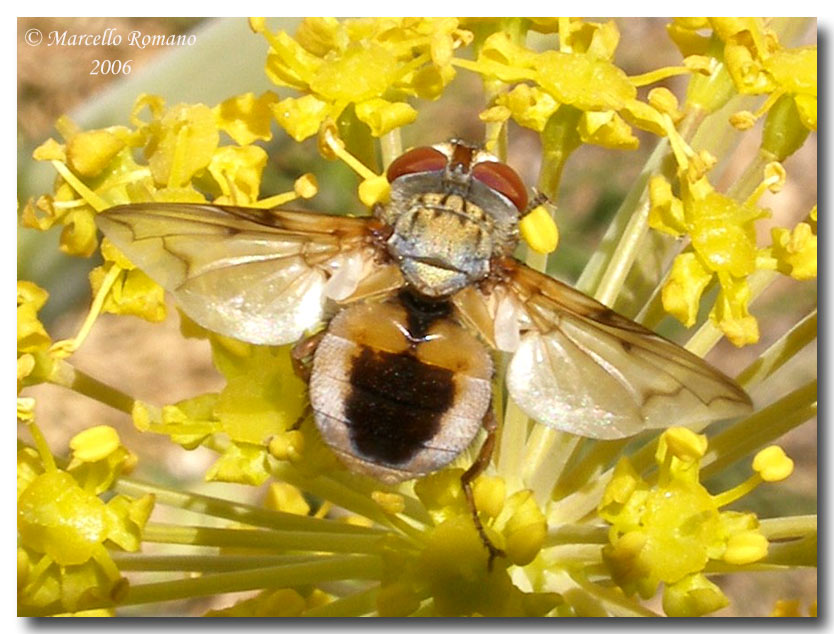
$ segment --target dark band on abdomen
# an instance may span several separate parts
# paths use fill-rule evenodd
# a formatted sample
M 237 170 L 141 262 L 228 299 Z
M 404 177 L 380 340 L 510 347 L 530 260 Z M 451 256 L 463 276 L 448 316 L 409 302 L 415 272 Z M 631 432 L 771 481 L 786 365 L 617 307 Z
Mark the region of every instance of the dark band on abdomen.
M 453 405 L 455 395 L 454 374 L 450 370 L 423 363 L 410 352 L 392 353 L 375 350 L 365 347 L 357 358 L 353 360 L 350 377 L 351 392 L 345 404 L 345 417 L 351 440 L 359 455 L 374 461 L 390 465 L 398 465 L 406 462 L 422 449 L 424 443 L 436 435 L 443 415 Z

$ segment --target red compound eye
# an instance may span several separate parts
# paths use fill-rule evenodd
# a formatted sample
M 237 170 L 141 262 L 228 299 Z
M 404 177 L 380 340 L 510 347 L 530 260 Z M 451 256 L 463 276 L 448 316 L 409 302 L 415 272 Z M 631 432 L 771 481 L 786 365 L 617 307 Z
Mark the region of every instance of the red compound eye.
M 526 210 L 528 199 L 527 191 L 523 183 L 514 170 L 505 164 L 498 162 L 487 161 L 476 164 L 472 169 L 472 176 L 492 189 L 505 196 L 522 212 Z
M 386 174 L 389 182 L 393 182 L 397 178 L 406 174 L 444 170 L 447 163 L 447 156 L 433 147 L 426 146 L 412 149 L 402 155 L 393 161 L 389 166 Z

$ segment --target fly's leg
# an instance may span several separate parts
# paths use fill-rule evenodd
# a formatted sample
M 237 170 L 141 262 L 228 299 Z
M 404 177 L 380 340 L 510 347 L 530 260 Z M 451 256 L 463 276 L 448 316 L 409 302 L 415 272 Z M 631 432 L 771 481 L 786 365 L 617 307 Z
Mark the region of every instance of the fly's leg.
M 499 556 L 505 556 L 504 551 L 495 546 L 489 539 L 479 518 L 472 489 L 472 483 L 487 467 L 494 451 L 496 439 L 497 424 L 491 403 L 483 419 L 482 424 L 487 433 L 486 437 L 474 462 L 461 477 L 461 484 L 477 530 L 482 542 L 489 552 L 488 568 L 491 572 L 494 559 Z
M 313 335 L 300 340 L 293 347 L 290 354 L 293 370 L 296 375 L 306 383 L 309 383 L 311 372 L 311 361 L 317 347 L 327 331 L 322 331 Z M 311 407 L 308 403 L 301 415 L 288 430 L 289 431 L 298 429 L 306 418 L 311 414 Z
M 309 383 L 311 372 L 311 361 L 317 347 L 326 333 L 326 331 L 322 331 L 300 340 L 294 345 L 291 351 L 291 360 L 293 369 L 296 375 L 306 383 Z

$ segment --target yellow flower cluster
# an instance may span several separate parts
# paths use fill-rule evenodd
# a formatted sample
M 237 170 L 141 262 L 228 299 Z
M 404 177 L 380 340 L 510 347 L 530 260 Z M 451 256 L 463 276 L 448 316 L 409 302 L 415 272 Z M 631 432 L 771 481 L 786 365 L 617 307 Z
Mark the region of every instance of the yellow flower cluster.
M 132 127 L 118 126 L 82 132 L 65 116 L 55 124 L 64 139 L 64 144 L 51 139 L 34 151 L 34 159 L 51 161 L 61 175 L 54 195 L 42 196 L 23 207 L 23 226 L 45 230 L 56 224 L 64 225 L 60 243 L 62 250 L 73 255 L 90 256 L 98 245 L 94 217 L 97 212 L 114 205 L 132 202 L 205 202 L 210 199 L 217 204 L 256 204 L 260 196 L 261 178 L 268 158 L 265 151 L 253 142 L 272 139 L 270 105 L 276 97 L 270 93 L 257 97 L 249 93 L 226 100 L 214 108 L 201 104 L 177 104 L 169 108 L 158 96 L 143 95 L 138 98 L 131 114 Z M 162 321 L 166 315 L 162 289 L 136 268 L 105 240 L 100 249 L 106 264 L 93 270 L 90 279 L 94 294 L 99 292 L 109 274 L 108 294 L 102 308 L 106 312 L 135 315 L 151 321 Z M 295 192 L 259 201 L 262 206 L 273 206 L 300 197 L 310 197 L 316 194 L 315 182 L 306 177 L 299 180 Z M 237 145 L 221 145 L 221 132 L 226 133 Z M 136 162 L 137 150 L 141 151 L 146 162 Z
M 507 554 L 488 565 L 489 555 L 478 535 L 460 485 L 462 469 L 450 468 L 420 479 L 415 485 L 415 492 L 429 514 L 432 524 L 418 536 L 420 551 L 413 557 L 407 557 L 402 551 L 391 548 L 384 552 L 386 570 L 380 590 L 377 606 L 381 616 L 404 616 L 414 611 L 423 599 L 432 597 L 438 616 L 480 615 L 485 616 L 542 616 L 562 602 L 558 594 L 546 592 L 523 592 L 512 583 L 507 566 L 525 566 L 535 559 L 543 546 L 547 528 L 545 518 L 529 489 L 507 495 L 504 480 L 496 476 L 480 478 L 474 487 L 475 502 L 489 538 Z
M 756 244 L 754 221 L 770 214 L 749 203 L 740 204 L 730 197 L 715 191 L 705 177 L 694 183 L 682 180 L 682 198 L 672 195 L 671 185 L 661 176 L 653 178 L 650 187 L 651 208 L 649 222 L 653 228 L 677 236 L 688 234 L 692 241 L 692 250 L 677 257 L 674 262 L 668 280 L 663 289 L 663 306 L 689 328 L 695 323 L 702 293 L 716 276 L 722 288 L 711 313 L 711 318 L 717 323 L 732 342 L 739 346 L 758 341 L 758 322 L 749 314 L 748 305 L 751 297 L 746 278 L 756 270 L 758 251 Z
M 645 598 L 653 597 L 660 583 L 664 583 L 663 608 L 668 616 L 700 616 L 725 606 L 729 602 L 719 588 L 704 576 L 703 571 L 709 560 L 721 560 L 734 564 L 748 564 L 759 560 L 767 554 L 768 541 L 758 530 L 758 521 L 754 514 L 718 510 L 748 492 L 762 481 L 779 481 L 789 476 L 794 465 L 779 447 L 773 446 L 759 452 L 753 462 L 754 476 L 743 484 L 719 495 L 711 495 L 699 481 L 699 462 L 707 450 L 707 438 L 684 428 L 671 428 L 661 435 L 656 454 L 659 471 L 654 485 L 640 477 L 626 457 L 620 459 L 598 509 L 600 516 L 611 524 L 609 545 L 603 551 L 603 557 L 616 583 L 630 596 L 636 592 Z
M 684 54 L 705 53 L 716 43 L 736 90 L 743 95 L 769 95 L 757 113 L 742 112 L 737 114 L 734 122 L 742 129 L 748 128 L 785 95 L 793 102 L 798 122 L 809 130 L 816 130 L 817 108 L 817 62 L 816 47 L 784 48 L 773 31 L 765 28 L 760 18 L 685 18 L 676 20 L 669 28 L 670 35 Z M 697 33 L 704 29 L 712 29 L 712 40 Z
M 619 39 L 618 29 L 613 22 L 602 24 L 580 21 L 567 23 L 568 30 L 560 39 L 560 50 L 536 53 L 517 43 L 507 32 L 499 32 L 489 36 L 480 48 L 478 59 L 474 64 L 460 64 L 487 77 L 515 86 L 512 90 L 496 97 L 496 105 L 482 113 L 482 119 L 489 121 L 504 121 L 511 118 L 521 125 L 543 132 L 552 117 L 561 106 L 568 106 L 580 112 L 575 127 L 582 142 L 620 149 L 637 148 L 637 140 L 626 122 L 662 135 L 666 126 L 663 113 L 637 99 L 637 88 L 627 75 L 611 61 Z
M 161 411 L 137 401 L 133 411 L 134 422 L 139 430 L 169 435 L 171 440 L 188 449 L 215 440 L 214 435 L 220 434 L 231 441 L 223 446 L 218 459 L 205 475 L 207 480 L 226 481 L 259 486 L 270 476 L 269 453 L 280 459 L 299 462 L 304 446 L 304 468 L 312 472 L 322 467 L 315 458 L 316 439 L 305 425 L 308 438 L 294 427 L 304 418 L 307 405 L 305 385 L 293 372 L 289 346 L 272 348 L 247 344 L 205 331 L 183 316 L 184 329 L 189 336 L 207 337 L 212 344 L 214 366 L 226 377 L 226 385 L 220 393 L 207 393 L 164 407 Z M 336 462 L 332 457 L 324 463 L 330 467 Z
M 738 129 L 749 129 L 760 116 L 767 115 L 759 154 L 764 165 L 764 179 L 755 190 L 734 197 L 714 191 L 705 174 L 679 171 L 677 178 L 680 190 L 679 197 L 672 194 L 672 183 L 662 176 L 653 177 L 650 188 L 651 206 L 649 222 L 651 227 L 678 237 L 688 234 L 692 249 L 676 257 L 662 293 L 663 307 L 687 326 L 694 325 L 702 294 L 716 278 L 721 288 L 709 317 L 735 345 L 741 346 L 759 341 L 758 323 L 748 310 L 752 295 L 747 278 L 757 270 L 776 270 L 801 280 L 816 277 L 816 236 L 809 223 L 801 223 L 792 230 L 781 228 L 772 229 L 773 246 L 757 248 L 754 222 L 770 214 L 754 205 L 765 188 L 777 193 L 784 183 L 785 175 L 781 163 L 801 146 L 810 130 L 816 130 L 816 47 L 784 48 L 773 31 L 766 28 L 758 18 L 686 18 L 673 21 L 667 30 L 684 55 L 710 55 L 723 65 L 711 77 L 694 77 L 686 104 L 704 112 L 714 112 L 734 95 L 768 95 L 758 112 L 739 111 L 730 120 Z M 710 37 L 701 34 L 705 28 L 713 30 Z M 715 160 L 705 156 L 708 166 Z
M 65 469 L 58 468 L 37 429 L 30 423 L 38 450 L 20 444 L 18 451 L 17 473 L 18 483 L 18 587 L 20 604 L 32 608 L 56 607 L 73 613 L 80 604 L 101 601 L 105 603 L 117 602 L 127 591 L 127 580 L 121 576 L 106 546 L 112 545 L 127 551 L 139 551 L 143 528 L 155 504 L 151 494 L 136 499 L 123 495 L 111 496 L 106 503 L 99 496 L 108 491 L 116 479 L 135 465 L 135 456 L 122 445 L 115 429 L 105 426 L 92 427 L 75 436 L 70 443 L 73 458 Z
M 405 100 L 409 96 L 435 100 L 456 74 L 450 63 L 455 50 L 472 42 L 472 33 L 459 28 L 456 18 L 405 18 L 337 20 L 330 18 L 308 18 L 303 22 L 294 38 L 283 32 L 271 33 L 260 19 L 249 20 L 253 29 L 263 35 L 270 45 L 266 66 L 267 75 L 277 86 L 287 86 L 307 94 L 299 98 L 286 98 L 269 105 L 278 123 L 297 141 L 315 135 L 326 120 L 337 121 L 349 107 L 352 116 L 368 126 L 372 135 L 378 137 L 415 120 L 418 112 Z

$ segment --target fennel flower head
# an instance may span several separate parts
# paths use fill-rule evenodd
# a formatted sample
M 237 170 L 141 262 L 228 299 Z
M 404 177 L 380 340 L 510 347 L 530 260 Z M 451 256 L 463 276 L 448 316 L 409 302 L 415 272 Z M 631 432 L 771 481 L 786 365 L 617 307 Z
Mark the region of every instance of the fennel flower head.
M 264 69 L 271 89 L 229 95 L 218 103 L 171 102 L 158 93 L 141 93 L 109 126 L 86 129 L 65 115 L 32 156 L 55 171 L 54 189 L 21 202 L 23 235 L 56 230 L 61 253 L 91 263 L 87 278 L 64 266 L 60 279 L 18 280 L 18 610 L 20 615 L 390 616 L 816 616 L 816 519 L 815 486 L 817 208 L 815 174 L 817 70 L 813 21 L 787 18 L 699 18 L 595 21 L 571 18 L 307 18 L 288 31 L 272 20 L 251 18 L 247 36 L 266 42 L 266 57 L 234 60 Z M 293 345 L 256 345 L 197 324 L 180 294 L 170 303 L 159 281 L 98 231 L 96 216 L 117 205 L 191 203 L 269 210 L 304 209 L 357 219 L 389 200 L 388 166 L 407 149 L 453 138 L 466 138 L 519 170 L 536 204 L 520 220 L 516 258 L 676 342 L 732 377 L 752 398 L 750 413 L 715 422 L 688 415 L 681 400 L 661 427 L 621 439 L 592 439 L 538 424 L 511 397 L 504 383 L 512 355 L 493 349 L 492 404 L 496 422 L 448 465 L 402 483 L 389 483 L 348 469 L 323 440 L 313 418 L 304 368 Z M 157 268 L 174 280 L 181 270 L 238 258 L 233 230 L 219 240 L 211 230 L 192 252 L 178 242 L 187 218 L 173 216 L 162 238 L 138 220 L 131 236 L 153 253 L 180 254 Z M 82 315 L 49 316 L 50 299 L 77 274 L 91 303 Z M 612 381 L 630 386 L 628 373 L 610 365 L 591 343 L 583 355 Z M 217 286 L 212 311 L 239 309 Z M 27 242 L 22 257 L 40 260 L 50 247 Z M 486 455 L 467 495 L 460 478 Z M 623 347 L 629 368 L 641 373 L 645 362 Z M 196 367 L 207 379 L 184 381 L 182 367 Z M 576 365 L 577 381 L 558 389 L 583 391 L 583 367 Z M 262 288 L 237 281 L 250 298 Z M 344 270 L 326 271 L 334 287 Z M 298 340 L 328 328 L 325 320 Z

